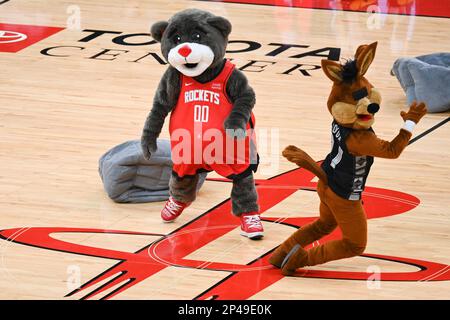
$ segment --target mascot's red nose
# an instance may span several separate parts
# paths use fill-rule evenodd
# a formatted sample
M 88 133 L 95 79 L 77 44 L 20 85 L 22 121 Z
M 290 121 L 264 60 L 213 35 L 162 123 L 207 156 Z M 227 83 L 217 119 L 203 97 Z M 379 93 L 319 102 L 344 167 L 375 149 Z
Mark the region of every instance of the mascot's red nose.
M 192 52 L 191 48 L 187 45 L 185 45 L 181 47 L 178 51 L 178 52 L 181 56 L 185 57 L 190 56 L 188 55 Z

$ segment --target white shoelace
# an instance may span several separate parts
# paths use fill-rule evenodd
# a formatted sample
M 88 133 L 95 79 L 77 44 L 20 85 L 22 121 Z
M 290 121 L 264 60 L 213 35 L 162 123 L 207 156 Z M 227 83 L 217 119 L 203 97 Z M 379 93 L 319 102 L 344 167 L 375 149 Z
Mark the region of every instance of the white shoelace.
M 257 215 L 253 215 L 251 216 L 247 216 L 243 218 L 245 218 L 245 222 L 248 226 L 250 228 L 260 228 L 261 226 L 260 217 Z
M 178 210 L 182 207 L 181 206 L 174 202 L 172 198 L 169 198 L 166 209 L 171 215 L 175 215 L 176 213 L 177 212 L 173 212 Z

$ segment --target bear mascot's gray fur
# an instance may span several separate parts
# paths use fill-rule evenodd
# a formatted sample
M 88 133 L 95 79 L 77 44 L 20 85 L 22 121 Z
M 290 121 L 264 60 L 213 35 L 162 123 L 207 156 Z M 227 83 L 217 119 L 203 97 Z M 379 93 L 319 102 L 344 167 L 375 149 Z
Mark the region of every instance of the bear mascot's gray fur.
M 258 200 L 253 175 L 256 170 L 259 158 L 256 152 L 253 129 L 255 122 L 252 112 L 255 102 L 255 94 L 243 73 L 235 68 L 231 62 L 224 58 L 229 35 L 232 27 L 227 19 L 202 10 L 188 9 L 176 14 L 167 21 L 156 22 L 151 28 L 151 36 L 161 44 L 161 51 L 169 65 L 160 82 L 153 101 L 153 106 L 146 120 L 141 140 L 144 156 L 148 159 L 157 147 L 156 141 L 161 131 L 166 117 L 171 113 L 169 128 L 171 134 L 173 171 L 170 181 L 170 197 L 160 215 L 165 223 L 174 221 L 188 205 L 196 199 L 196 188 L 199 172 L 213 171 L 233 181 L 231 196 L 233 214 L 241 219 L 241 234 L 251 239 L 259 239 L 263 237 L 263 227 L 260 220 Z M 214 144 L 215 151 L 211 152 L 211 144 Z M 210 151 L 209 161 L 205 155 Z M 200 150 L 200 159 L 196 157 Z M 196 141 L 201 136 L 202 141 Z

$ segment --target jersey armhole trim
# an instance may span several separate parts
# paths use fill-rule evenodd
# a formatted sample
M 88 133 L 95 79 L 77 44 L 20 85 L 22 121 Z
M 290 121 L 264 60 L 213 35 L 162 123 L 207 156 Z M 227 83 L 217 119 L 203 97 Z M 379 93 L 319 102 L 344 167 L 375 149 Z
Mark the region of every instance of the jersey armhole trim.
M 222 89 L 223 93 L 227 100 L 232 106 L 233 104 L 227 92 L 227 87 L 229 79 L 234 71 L 235 69 L 235 65 L 233 64 L 228 60 L 227 59 L 226 64 L 230 64 L 229 67 L 230 69 L 227 74 L 224 80 L 223 88 Z

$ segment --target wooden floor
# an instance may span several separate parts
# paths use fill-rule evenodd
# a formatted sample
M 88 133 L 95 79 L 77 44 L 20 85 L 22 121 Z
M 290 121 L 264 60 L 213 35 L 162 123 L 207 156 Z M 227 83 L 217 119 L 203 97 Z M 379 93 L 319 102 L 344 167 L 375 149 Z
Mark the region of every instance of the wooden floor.
M 450 50 L 450 19 L 392 14 L 373 18 L 367 13 L 195 1 L 149 1 L 87 0 L 69 1 L 58 0 L 40 1 L 12 0 L 0 5 L 0 26 L 11 24 L 58 27 L 63 29 L 16 52 L 3 52 L 0 39 L 0 228 L 5 239 L 0 240 L 0 299 L 78 299 L 82 298 L 153 299 L 235 298 L 240 299 L 450 299 L 450 227 L 450 164 L 450 125 L 444 125 L 409 146 L 398 160 L 376 159 L 368 181 L 373 197 L 366 196 L 373 216 L 386 209 L 378 198 L 389 200 L 393 212 L 406 212 L 369 220 L 369 241 L 365 256 L 334 262 L 308 269 L 297 277 L 284 277 L 267 265 L 267 254 L 294 230 L 293 226 L 265 221 L 265 240 L 254 242 L 239 236 L 236 219 L 225 211 L 223 222 L 213 222 L 229 204 L 213 209 L 229 197 L 230 186 L 224 182 L 207 181 L 195 203 L 173 224 L 162 224 L 159 213 L 163 203 L 135 204 L 116 204 L 107 197 L 98 174 L 98 159 L 108 149 L 125 141 L 139 138 L 158 82 L 165 69 L 149 52 L 160 54 L 158 44 L 124 45 L 111 40 L 125 34 L 148 33 L 150 25 L 188 7 L 206 9 L 227 17 L 234 24 L 229 49 L 235 51 L 249 47 L 242 41 L 251 41 L 261 46 L 253 51 L 228 53 L 238 67 L 243 68 L 257 95 L 256 114 L 261 146 L 265 132 L 274 138 L 266 150 L 260 150 L 263 162 L 256 178 L 265 180 L 296 168 L 281 157 L 280 150 L 289 143 L 301 146 L 317 160 L 323 159 L 329 150 L 331 117 L 325 107 L 331 85 L 320 69 L 302 72 L 296 69 L 314 69 L 323 57 L 310 54 L 296 59 L 290 56 L 330 47 L 341 49 L 341 58 L 350 57 L 359 44 L 379 41 L 378 52 L 367 77 L 382 91 L 383 102 L 373 127 L 381 138 L 392 139 L 402 124 L 399 112 L 406 109 L 406 98 L 397 80 L 388 73 L 396 58 Z M 314 192 L 299 190 L 302 183 L 311 183 L 300 171 L 298 185 L 278 180 L 291 194 L 274 200 L 261 183 L 260 189 L 266 208 L 262 217 L 283 219 L 315 217 L 318 212 L 318 198 Z M 447 118 L 449 114 L 428 114 L 415 129 L 416 136 Z M 167 235 L 158 250 L 166 262 L 159 265 L 152 260 L 152 242 L 161 240 L 161 235 Z M 276 43 L 301 45 L 274 56 L 268 54 L 279 47 Z M 88 41 L 79 41 L 92 33 L 86 29 L 113 31 Z M 114 273 L 126 271 L 135 281 L 122 278 L 105 285 Z M 121 39 L 130 43 L 142 43 L 150 40 L 145 35 Z M 68 296 L 77 286 L 92 279 L 102 280 Z M 64 241 L 65 247 L 50 247 L 52 238 Z M 176 237 L 184 239 L 179 230 L 185 230 L 191 235 L 181 244 Z M 124 234 L 100 231 L 104 229 L 128 232 Z M 183 261 L 167 261 L 172 254 Z M 168 138 L 167 122 L 161 137 Z M 64 231 L 45 237 L 51 231 Z M 189 228 L 201 222 L 201 228 Z M 191 261 L 207 262 L 200 266 Z

